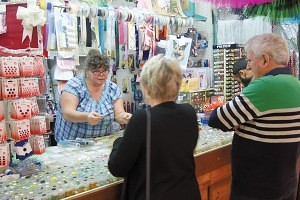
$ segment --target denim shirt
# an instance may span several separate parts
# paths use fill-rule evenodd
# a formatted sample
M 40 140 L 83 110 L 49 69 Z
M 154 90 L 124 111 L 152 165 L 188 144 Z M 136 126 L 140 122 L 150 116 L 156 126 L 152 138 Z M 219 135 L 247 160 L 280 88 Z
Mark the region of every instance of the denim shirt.
M 84 112 L 96 112 L 104 116 L 104 117 L 98 124 L 93 126 L 85 122 L 69 122 L 64 120 L 62 114 L 61 106 L 59 101 L 57 112 L 55 127 L 55 137 L 56 141 L 65 140 L 72 140 L 78 138 L 86 138 L 103 136 L 108 135 L 111 131 L 111 126 L 114 119 L 114 111 L 113 104 L 115 100 L 122 97 L 122 94 L 120 90 L 117 85 L 109 80 L 106 80 L 100 99 L 97 101 L 92 98 L 87 87 L 84 76 L 79 76 L 71 79 L 67 83 L 62 91 L 70 93 L 78 97 L 79 101 L 77 111 Z

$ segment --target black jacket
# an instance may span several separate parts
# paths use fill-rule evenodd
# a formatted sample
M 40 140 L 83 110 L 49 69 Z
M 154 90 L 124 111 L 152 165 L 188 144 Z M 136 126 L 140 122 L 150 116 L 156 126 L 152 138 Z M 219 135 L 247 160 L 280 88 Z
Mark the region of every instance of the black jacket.
M 151 115 L 151 199 L 156 200 L 200 200 L 200 192 L 195 173 L 195 166 L 193 152 L 197 142 L 198 136 L 198 129 L 196 113 L 193 107 L 187 104 L 177 104 L 173 102 L 167 102 L 157 105 L 150 109 Z M 127 181 L 126 196 L 126 200 L 145 200 L 146 148 L 146 112 L 143 110 L 137 110 L 133 115 L 126 128 L 123 138 L 118 138 L 114 143 L 112 151 L 109 159 L 108 166 L 111 173 L 115 176 L 122 177 L 126 177 Z

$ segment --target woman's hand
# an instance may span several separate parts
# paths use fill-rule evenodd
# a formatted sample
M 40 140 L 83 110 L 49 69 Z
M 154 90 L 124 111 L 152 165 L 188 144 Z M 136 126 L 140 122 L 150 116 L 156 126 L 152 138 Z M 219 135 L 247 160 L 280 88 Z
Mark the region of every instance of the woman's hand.
M 123 115 L 123 119 L 125 122 L 125 124 L 127 124 L 132 116 L 132 114 L 130 113 L 125 112 Z
M 88 114 L 87 119 L 88 123 L 91 125 L 97 125 L 103 118 L 103 116 L 98 113 L 94 112 L 92 112 Z
M 123 112 L 119 114 L 118 114 L 116 118 L 119 123 L 122 124 L 127 124 L 129 121 L 132 115 L 131 113 Z

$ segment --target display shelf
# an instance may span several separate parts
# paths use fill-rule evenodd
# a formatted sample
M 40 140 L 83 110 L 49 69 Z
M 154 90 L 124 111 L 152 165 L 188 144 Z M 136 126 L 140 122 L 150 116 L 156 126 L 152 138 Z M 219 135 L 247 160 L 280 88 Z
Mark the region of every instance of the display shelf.
M 241 92 L 241 86 L 238 82 L 234 80 L 233 71 L 233 66 L 236 61 L 237 60 L 244 56 L 244 48 L 241 46 L 237 44 L 225 44 L 223 45 L 214 45 L 213 48 L 214 65 L 213 65 L 214 87 L 216 90 L 215 95 L 218 96 L 224 97 L 224 99 L 227 103 L 229 101 Z
M 112 176 L 108 171 L 107 164 L 112 145 L 114 140 L 122 135 L 122 132 L 96 139 L 96 144 L 92 146 L 78 147 L 72 145 L 49 147 L 44 154 L 32 156 L 15 169 L 23 176 L 19 179 L 14 181 L 0 183 L 0 193 L 3 194 L 3 198 L 22 199 L 26 198 L 30 199 L 34 198 L 41 199 L 81 199 L 94 194 L 108 196 L 112 196 L 108 199 L 118 199 L 121 186 L 123 179 Z M 225 134 L 213 129 L 205 128 L 199 132 L 199 138 L 197 146 L 195 150 L 195 158 L 220 148 L 222 148 L 230 143 L 231 133 L 227 133 L 227 137 L 224 136 Z M 32 173 L 28 173 L 28 169 L 32 169 Z

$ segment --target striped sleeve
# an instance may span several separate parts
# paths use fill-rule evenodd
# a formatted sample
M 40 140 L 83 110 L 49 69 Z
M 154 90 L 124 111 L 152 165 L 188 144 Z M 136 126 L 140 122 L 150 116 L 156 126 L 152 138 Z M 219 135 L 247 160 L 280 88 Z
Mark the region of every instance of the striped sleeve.
M 257 117 L 260 113 L 255 107 L 249 100 L 249 99 L 242 94 L 241 95 L 234 98 L 233 100 L 226 104 L 214 110 L 211 115 L 209 119 L 209 126 L 216 128 L 218 128 L 224 131 L 229 131 L 233 129 L 236 125 L 242 124 Z
M 298 80 L 291 76 L 281 75 L 275 76 L 267 76 L 254 81 L 241 94 L 226 104 L 214 110 L 211 115 L 209 121 L 209 126 L 220 129 L 224 131 L 228 131 L 235 129 L 236 134 L 244 138 L 261 142 L 272 143 L 279 143 L 300 142 L 300 85 Z

